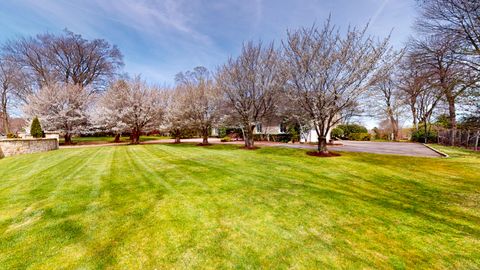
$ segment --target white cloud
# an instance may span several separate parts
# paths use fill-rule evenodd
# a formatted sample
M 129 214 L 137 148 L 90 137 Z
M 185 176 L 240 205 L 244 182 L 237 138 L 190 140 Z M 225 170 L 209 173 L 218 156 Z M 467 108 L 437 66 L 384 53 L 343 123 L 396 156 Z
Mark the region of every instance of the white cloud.
M 373 25 L 374 25 L 378 18 L 382 13 L 384 10 L 386 6 L 390 0 L 382 0 L 382 2 L 376 10 L 371 19 L 370 23 Z

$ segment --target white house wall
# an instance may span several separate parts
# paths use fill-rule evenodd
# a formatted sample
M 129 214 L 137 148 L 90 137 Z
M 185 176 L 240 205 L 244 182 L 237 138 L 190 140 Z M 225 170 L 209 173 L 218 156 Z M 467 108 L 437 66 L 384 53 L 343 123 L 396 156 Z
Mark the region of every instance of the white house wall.
M 311 129 L 310 131 L 305 134 L 301 134 L 301 138 L 300 140 L 301 142 L 312 143 L 317 143 L 318 141 L 318 137 L 316 133 L 315 129 Z M 262 125 L 262 132 L 257 132 L 256 127 L 254 130 L 254 134 L 283 134 L 280 129 L 280 125 L 277 125 L 273 126 L 269 126 L 263 127 Z M 218 129 L 216 128 L 212 128 L 212 132 L 211 135 L 214 136 L 218 136 Z M 331 130 L 330 130 L 327 135 L 327 142 L 330 141 L 331 137 Z
M 254 130 L 254 134 L 282 134 L 284 133 L 280 131 L 280 125 L 275 125 L 277 126 L 262 126 L 262 132 L 257 132 L 257 131 L 256 127 Z
M 311 143 L 317 143 L 318 141 L 318 137 L 315 129 L 312 129 L 305 133 L 307 134 L 302 134 L 301 137 L 300 141 L 302 142 Z M 331 138 L 331 130 L 330 130 L 327 135 L 327 142 L 329 142 Z

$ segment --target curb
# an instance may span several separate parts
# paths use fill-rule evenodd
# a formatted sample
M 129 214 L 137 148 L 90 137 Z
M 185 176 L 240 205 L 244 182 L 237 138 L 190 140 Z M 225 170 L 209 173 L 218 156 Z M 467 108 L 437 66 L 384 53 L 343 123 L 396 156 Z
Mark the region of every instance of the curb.
M 424 146 L 437 153 L 443 157 L 446 158 L 450 157 L 449 156 L 449 155 L 445 153 L 430 146 L 424 143 L 423 144 Z

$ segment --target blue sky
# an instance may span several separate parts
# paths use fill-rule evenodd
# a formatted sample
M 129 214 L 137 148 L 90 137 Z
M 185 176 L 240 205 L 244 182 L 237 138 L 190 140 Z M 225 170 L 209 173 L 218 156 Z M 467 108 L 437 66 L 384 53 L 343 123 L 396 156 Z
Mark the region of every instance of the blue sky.
M 134 74 L 140 74 L 150 82 L 162 84 L 172 84 L 176 73 L 201 65 L 213 70 L 230 56 L 238 55 L 243 42 L 248 40 L 279 41 L 284 37 L 287 29 L 294 29 L 301 26 L 310 26 L 314 23 L 321 24 L 331 13 L 333 22 L 344 29 L 349 25 L 363 25 L 370 20 L 370 33 L 382 37 L 386 36 L 393 28 L 392 41 L 394 46 L 401 47 L 410 34 L 415 14 L 415 0 L 293 0 L 289 1 L 259 0 L 220 0 L 216 1 L 198 0 L 167 0 L 163 1 L 145 0 L 97 0 L 1 0 L 0 5 L 0 42 L 20 36 L 37 34 L 43 32 L 58 32 L 66 28 L 87 38 L 103 38 L 118 46 L 124 55 L 125 64 L 124 71 Z

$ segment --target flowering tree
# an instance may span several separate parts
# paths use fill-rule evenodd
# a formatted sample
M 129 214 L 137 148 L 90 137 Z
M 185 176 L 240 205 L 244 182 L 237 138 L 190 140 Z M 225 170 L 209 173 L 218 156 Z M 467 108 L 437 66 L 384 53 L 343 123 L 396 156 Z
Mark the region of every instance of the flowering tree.
M 280 90 L 283 86 L 283 82 L 280 70 L 280 65 L 278 53 L 272 43 L 268 46 L 264 47 L 260 44 L 247 43 L 243 47 L 241 55 L 237 58 L 233 59 L 229 59 L 227 63 L 221 67 L 217 76 L 218 87 L 222 90 L 227 100 L 227 106 L 231 108 L 230 114 L 243 126 L 245 138 L 245 148 L 252 148 L 254 145 L 253 134 L 255 126 L 275 114 Z
M 179 90 L 184 97 L 178 97 L 181 99 L 180 110 L 184 121 L 188 121 L 191 127 L 200 131 L 203 139 L 203 144 L 208 144 L 208 137 L 213 124 L 217 123 L 220 116 L 219 112 L 220 100 L 219 90 L 215 86 L 214 81 L 205 67 L 197 67 L 192 71 L 188 71 L 184 73 L 180 73 L 176 75 L 176 79 L 178 87 L 183 89 Z
M 193 120 L 188 118 L 187 113 L 187 108 L 189 100 L 187 93 L 187 88 L 178 86 L 174 89 L 172 89 L 165 93 L 166 95 L 166 105 L 165 120 L 162 129 L 169 133 L 175 139 L 175 143 L 180 143 L 181 138 L 184 133 L 190 129 L 193 123 Z
M 94 121 L 98 127 L 115 132 L 117 134 L 127 131 L 131 132 L 131 143 L 138 145 L 141 133 L 158 128 L 163 118 L 165 108 L 164 97 L 163 93 L 158 89 L 147 85 L 139 76 L 133 79 L 121 79 L 113 82 L 104 94 L 100 98 L 96 105 Z
M 71 136 L 79 133 L 86 129 L 88 122 L 88 117 L 87 110 L 92 97 L 86 89 L 77 85 L 65 84 L 53 84 L 42 88 L 38 92 L 27 97 L 27 104 L 24 110 L 28 116 L 32 118 L 36 116 L 40 119 L 45 130 L 58 131 L 65 137 L 65 144 L 72 144 Z

